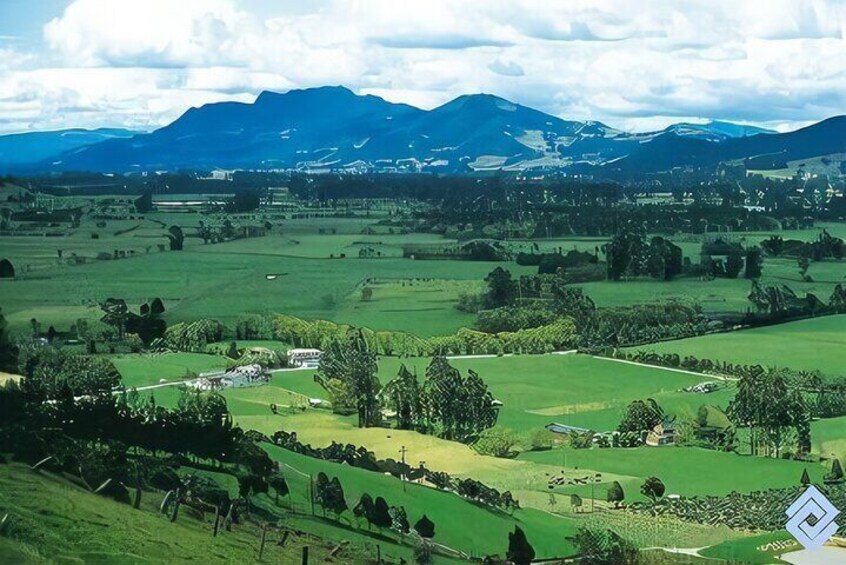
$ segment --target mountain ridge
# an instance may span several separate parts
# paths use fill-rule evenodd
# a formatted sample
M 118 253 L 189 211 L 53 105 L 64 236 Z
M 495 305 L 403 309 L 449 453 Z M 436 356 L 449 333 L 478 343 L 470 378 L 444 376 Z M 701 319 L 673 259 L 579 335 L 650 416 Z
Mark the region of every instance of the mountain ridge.
M 714 120 L 700 124 L 681 122 L 655 132 L 625 133 L 595 121 L 566 120 L 491 94 L 464 94 L 428 111 L 371 95 L 360 95 L 343 86 L 325 86 L 284 92 L 262 91 L 253 102 L 218 102 L 190 108 L 171 123 L 148 133 L 111 137 L 69 147 L 37 160 L 12 162 L 12 169 L 46 172 L 73 170 L 116 172 L 187 169 L 288 169 L 308 171 L 428 171 L 440 173 L 468 173 L 493 170 L 562 169 L 576 168 L 604 174 L 644 174 L 679 166 L 700 166 L 767 153 L 801 157 L 846 151 L 846 122 L 831 118 L 795 132 L 777 133 L 759 127 Z M 810 133 L 793 135 L 810 128 Z

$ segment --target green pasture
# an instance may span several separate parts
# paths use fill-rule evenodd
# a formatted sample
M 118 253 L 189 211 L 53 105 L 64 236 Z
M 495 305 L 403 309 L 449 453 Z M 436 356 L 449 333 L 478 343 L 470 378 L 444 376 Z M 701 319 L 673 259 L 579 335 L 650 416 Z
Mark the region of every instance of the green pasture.
M 748 563 L 752 565 L 775 565 L 787 563 L 777 557 L 787 549 L 793 551 L 801 549 L 801 545 L 787 531 L 777 531 L 739 539 L 729 540 L 705 549 L 700 552 L 701 556 L 728 561 Z
M 123 384 L 128 387 L 138 387 L 158 384 L 163 379 L 168 381 L 185 379 L 202 372 L 207 372 L 224 369 L 226 365 L 226 359 L 220 356 L 196 353 L 178 352 L 129 354 L 115 356 L 110 359 L 121 375 Z
M 208 253 L 224 253 L 241 252 L 247 255 L 267 255 L 325 259 L 331 256 L 339 257 L 342 253 L 348 258 L 358 258 L 361 250 L 371 249 L 377 253 L 376 258 L 402 257 L 403 244 L 439 244 L 454 243 L 454 240 L 445 239 L 435 234 L 412 233 L 406 234 L 387 234 L 367 235 L 359 233 L 306 233 L 288 232 L 286 220 L 278 230 L 279 234 L 265 237 L 231 241 L 224 244 L 202 245 L 196 250 Z M 323 221 L 329 222 L 334 221 L 313 219 L 314 226 Z
M 652 475 L 660 478 L 666 486 L 666 495 L 677 494 L 685 496 L 723 495 L 733 492 L 746 492 L 798 485 L 803 471 L 806 467 L 813 482 L 821 482 L 826 470 L 824 466 L 811 463 L 748 456 L 691 447 L 664 446 L 659 448 L 646 446 L 638 448 L 579 449 L 567 448 L 544 452 L 522 453 L 518 459 L 549 465 L 555 464 L 582 469 L 586 475 L 592 472 L 608 473 L 628 478 L 621 482 L 628 501 L 642 499 L 639 489 L 644 480 Z M 604 501 L 606 484 L 597 490 Z M 589 487 L 578 487 L 579 494 L 589 491 Z M 564 487 L 561 491 L 568 492 L 573 489 Z
M 59 250 L 63 260 L 75 256 L 93 261 L 101 252 L 113 256 L 115 250 L 124 251 L 127 255 L 136 254 L 158 254 L 158 244 L 164 244 L 167 250 L 169 245 L 165 232 L 166 228 L 147 218 L 131 220 L 85 220 L 79 228 L 46 228 L 50 231 L 61 231 L 67 235 L 48 237 L 41 235 L 25 235 L 3 236 L 0 256 L 8 258 L 15 266 L 18 275 L 37 277 L 43 270 L 57 268 L 61 271 L 68 266 L 59 266 Z M 98 222 L 105 223 L 105 227 L 97 227 Z M 112 259 L 119 262 L 127 259 Z M 186 240 L 186 245 L 190 246 L 190 240 Z M 92 234 L 96 234 L 97 239 L 92 238 Z
M 477 293 L 482 291 L 483 285 L 482 281 L 442 280 L 394 280 L 387 279 L 370 282 L 366 285 L 373 291 L 370 300 L 363 300 L 360 290 L 353 291 L 341 300 L 333 317 L 334 321 L 372 328 L 394 327 L 398 328 L 407 327 L 411 332 L 424 337 L 452 334 L 460 327 L 473 327 L 476 315 L 458 311 L 455 307 L 461 293 Z
M 511 356 L 478 358 L 455 358 L 449 362 L 464 373 L 471 368 L 484 379 L 495 398 L 503 402 L 498 424 L 522 432 L 533 430 L 554 422 L 603 431 L 614 429 L 628 404 L 631 400 L 653 397 L 661 403 L 666 398 L 668 407 L 690 406 L 695 411 L 701 403 L 713 403 L 711 395 L 677 392 L 682 388 L 711 379 L 656 368 L 631 365 L 583 355 L 560 355 Z M 396 375 L 401 363 L 417 373 L 422 381 L 429 358 L 400 359 L 385 357 L 380 360 L 379 369 L 380 380 L 386 381 Z
M 182 511 L 177 522 L 172 523 L 157 510 L 163 494 L 150 492 L 143 493 L 141 510 L 91 493 L 72 482 L 60 477 L 31 471 L 28 466 L 16 464 L 0 464 L 0 515 L 10 514 L 6 534 L 0 537 L 0 563 L 161 563 L 195 560 L 201 557 L 210 562 L 256 562 L 260 533 L 255 524 L 243 524 L 224 534 L 212 538 L 212 516 L 207 514 L 202 520 L 194 517 L 190 511 Z M 331 550 L 330 542 L 294 536 L 284 548 L 272 543 L 266 545 L 264 559 L 272 562 L 289 563 L 297 562 L 303 545 L 309 545 L 311 554 L 316 561 L 325 559 Z M 344 530 L 333 527 L 330 539 L 349 539 Z M 309 523 L 304 521 L 293 526 L 309 532 Z
M 462 261 L 418 261 L 394 257 L 367 259 L 352 257 L 341 259 L 294 257 L 263 253 L 249 254 L 242 246 L 265 245 L 284 236 L 270 236 L 213 245 L 194 247 L 181 251 L 141 255 L 133 258 L 51 268 L 34 277 L 0 282 L 0 302 L 12 330 L 25 331 L 32 317 L 63 331 L 79 318 L 98 319 L 101 314 L 96 304 L 108 297 L 123 297 L 134 311 L 142 303 L 154 297 L 161 297 L 167 309 L 165 316 L 169 323 L 211 317 L 232 324 L 243 313 L 275 311 L 312 319 L 319 318 L 355 322 L 355 307 L 360 300 L 360 291 L 366 280 L 394 280 L 423 279 L 472 281 L 478 284 L 498 263 Z M 414 292 L 414 287 L 407 287 L 408 295 L 402 296 L 399 289 L 367 306 L 373 328 L 411 331 L 424 335 L 456 330 L 469 320 L 446 302 L 457 292 L 444 292 L 443 297 Z M 533 270 L 514 265 L 514 275 Z M 420 320 L 413 314 L 421 310 L 430 312 Z M 425 300 L 424 304 L 412 304 L 415 299 Z
M 721 361 L 784 367 L 800 370 L 818 370 L 829 375 L 846 375 L 843 363 L 846 344 L 846 314 L 809 319 L 764 327 L 666 342 L 644 346 L 638 349 L 663 353 L 674 353 Z

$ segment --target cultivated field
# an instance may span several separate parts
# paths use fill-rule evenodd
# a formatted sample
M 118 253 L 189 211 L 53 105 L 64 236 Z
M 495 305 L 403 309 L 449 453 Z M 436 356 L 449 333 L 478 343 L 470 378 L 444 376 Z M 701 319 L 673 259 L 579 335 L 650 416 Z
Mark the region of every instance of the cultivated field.
M 819 370 L 828 375 L 839 376 L 846 374 L 843 362 L 843 353 L 846 346 L 846 314 L 810 319 L 736 332 L 712 335 L 666 342 L 644 346 L 638 349 L 663 353 L 676 353 L 682 356 L 691 355 L 700 358 L 748 364 L 784 367 L 800 370 Z

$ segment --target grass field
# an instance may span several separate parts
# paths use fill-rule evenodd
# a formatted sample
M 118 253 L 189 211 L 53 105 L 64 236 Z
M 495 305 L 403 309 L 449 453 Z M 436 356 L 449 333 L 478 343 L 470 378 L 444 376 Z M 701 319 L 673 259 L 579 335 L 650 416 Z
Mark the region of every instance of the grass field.
M 683 388 L 709 379 L 660 369 L 617 363 L 584 355 L 545 355 L 541 356 L 515 356 L 484 358 L 460 358 L 449 361 L 464 374 L 471 368 L 485 380 L 494 396 L 504 404 L 500 411 L 498 424 L 522 432 L 540 428 L 552 422 L 556 422 L 603 431 L 615 429 L 629 401 L 650 397 L 677 409 L 686 411 L 685 405 L 694 411 L 703 403 L 714 403 L 711 395 L 677 392 Z M 380 379 L 386 381 L 396 375 L 401 362 L 422 378 L 430 359 L 401 359 L 381 358 L 379 369 Z
M 180 380 L 199 373 L 219 370 L 225 368 L 226 359 L 220 356 L 185 352 L 173 353 L 131 354 L 115 356 L 110 359 L 121 375 L 123 384 L 128 387 L 138 387 L 158 384 L 161 379 L 168 380 Z
M 385 327 L 386 324 L 397 327 L 406 326 L 411 332 L 424 337 L 452 334 L 459 327 L 472 327 L 475 321 L 475 315 L 458 311 L 455 306 L 462 292 L 470 293 L 481 292 L 483 284 L 479 281 L 445 280 L 441 279 L 420 281 L 406 280 L 379 280 L 367 285 L 373 292 L 371 300 L 363 301 L 359 291 L 353 291 L 341 299 L 333 315 L 335 321 L 354 325 L 374 328 Z M 408 322 L 413 320 L 413 326 Z
M 812 434 L 813 448 L 815 452 L 824 457 L 834 457 L 839 458 L 841 462 L 846 463 L 846 416 L 843 417 L 820 420 L 812 422 Z
M 706 311 L 714 312 L 725 311 L 744 312 L 753 306 L 748 297 L 751 287 L 750 281 L 743 278 L 733 279 L 720 278 L 708 281 L 690 277 L 664 281 L 642 279 L 620 282 L 601 281 L 582 284 L 585 293 L 592 297 L 597 305 L 606 307 L 653 303 L 674 300 L 697 303 Z M 794 259 L 766 258 L 764 265 L 763 276 L 760 281 L 764 285 L 787 285 L 801 296 L 808 292 L 815 294 L 823 301 L 827 301 L 835 285 L 846 281 L 846 262 L 821 262 L 812 264 L 808 272 L 813 282 L 802 281 Z
M 820 482 L 825 471 L 824 466 L 800 462 L 754 457 L 690 447 L 668 447 L 660 448 L 646 447 L 630 449 L 594 449 L 586 450 L 567 448 L 552 451 L 521 454 L 520 459 L 548 465 L 565 462 L 567 467 L 577 467 L 587 474 L 588 470 L 628 477 L 622 484 L 628 500 L 642 499 L 638 488 L 648 476 L 657 476 L 666 484 L 666 494 L 677 494 L 686 496 L 703 495 L 724 495 L 733 491 L 744 492 L 796 485 L 806 467 L 813 481 Z M 585 487 L 579 487 L 579 492 L 584 493 Z M 604 487 L 600 494 L 604 500 Z M 565 488 L 562 492 L 571 492 Z
M 142 499 L 142 510 L 133 510 L 130 506 L 91 494 L 74 483 L 52 475 L 35 473 L 20 464 L 0 464 L 0 514 L 9 514 L 8 534 L 0 537 L 0 563 L 162 563 L 203 559 L 208 562 L 256 562 L 259 542 L 259 531 L 255 524 L 244 524 L 223 535 L 212 538 L 209 514 L 204 520 L 194 519 L 189 511 L 181 512 L 178 522 L 171 523 L 157 511 L 162 494 L 147 493 Z M 294 537 L 284 549 L 268 542 L 263 561 L 282 563 L 298 562 L 302 546 L 308 544 L 315 561 L 325 559 L 331 549 L 330 543 Z M 336 540 L 344 533 L 335 531 Z
M 846 314 L 811 319 L 730 333 L 718 334 L 661 343 L 642 347 L 640 349 L 664 353 L 676 353 L 683 356 L 688 355 L 715 360 L 784 367 L 800 370 L 818 370 L 830 375 L 841 375 L 846 373 L 843 364 L 843 352 L 846 345 Z
M 783 551 L 774 548 L 788 548 L 792 550 L 802 549 L 801 547 L 791 535 L 785 531 L 779 531 L 741 539 L 731 540 L 722 543 L 702 550 L 700 554 L 707 557 L 729 561 L 738 561 L 755 565 L 770 565 L 787 563 L 776 556 Z
M 636 366 L 583 355 L 529 355 L 480 358 L 457 358 L 449 361 L 464 374 L 472 368 L 485 380 L 494 396 L 502 402 L 498 424 L 521 432 L 531 432 L 553 422 L 604 431 L 615 429 L 629 402 L 636 399 L 655 398 L 667 413 L 693 417 L 701 404 L 726 405 L 731 395 L 729 390 L 708 394 L 680 392 L 681 388 L 712 379 L 657 368 Z M 190 366 L 195 371 L 213 369 L 222 359 L 218 356 L 198 354 L 168 354 L 164 356 L 127 356 L 114 360 L 128 385 L 155 384 L 161 378 L 179 378 Z M 275 372 L 270 387 L 242 390 L 228 390 L 223 393 L 232 403 L 244 396 L 253 396 L 255 390 L 287 389 L 311 398 L 327 398 L 326 391 L 313 381 L 314 370 Z M 422 380 L 430 359 L 382 357 L 379 362 L 379 378 L 384 383 L 396 376 L 401 363 L 416 372 Z M 244 413 L 232 408 L 235 416 L 268 414 L 271 400 L 261 401 L 262 394 L 256 394 L 259 405 Z
M 402 244 L 452 242 L 435 234 L 362 234 L 378 217 L 273 220 L 274 235 L 205 246 L 194 234 L 199 221 L 217 222 L 215 215 L 151 213 L 137 220 L 107 220 L 104 228 L 87 218 L 63 237 L 3 236 L 3 254 L 18 267 L 19 280 L 0 282 L 0 303 L 13 331 L 25 332 L 32 317 L 66 331 L 77 318 L 97 319 L 101 316 L 97 303 L 108 297 L 123 297 L 133 308 L 154 297 L 161 297 L 167 307 L 166 318 L 170 322 L 212 317 L 231 323 L 242 313 L 276 311 L 308 318 L 322 318 L 380 329 L 406 330 L 425 336 L 451 333 L 460 327 L 472 325 L 473 317 L 453 309 L 459 292 L 479 288 L 485 275 L 498 265 L 510 269 L 515 277 L 537 270 L 511 262 L 493 263 L 462 261 L 414 261 L 401 258 Z M 599 306 L 614 306 L 668 299 L 693 299 L 710 311 L 744 311 L 748 306 L 749 282 L 743 279 L 706 281 L 681 279 L 667 283 L 647 280 L 614 283 L 603 281 L 581 285 Z M 844 281 L 846 262 L 813 263 L 809 272 L 815 282 L 801 282 L 794 260 L 766 259 L 763 283 L 787 283 L 800 292 L 813 292 L 826 299 L 835 283 Z M 570 237 L 506 242 L 515 251 L 570 249 L 594 251 L 606 238 Z M 186 233 L 185 250 L 158 252 L 158 244 L 166 243 L 163 225 L 181 225 Z M 58 263 L 58 250 L 67 258 L 73 254 L 91 259 L 100 253 L 135 252 L 131 258 L 95 261 L 74 266 Z M 824 226 L 834 235 L 846 235 L 846 224 L 828 223 L 811 230 L 780 232 L 784 238 L 813 239 Z M 695 236 L 682 236 L 685 253 L 698 262 L 698 243 Z M 362 302 L 360 291 L 366 280 L 376 280 L 372 301 Z M 756 244 L 770 233 L 741 233 L 741 239 Z M 359 259 L 360 249 L 373 249 L 380 257 Z M 402 284 L 416 278 L 415 285 Z M 265 275 L 279 275 L 270 281 Z
M 573 548 L 565 538 L 576 530 L 574 521 L 529 508 L 517 511 L 512 515 L 468 502 L 453 494 L 414 484 L 403 484 L 395 478 L 348 466 L 312 459 L 268 444 L 266 448 L 271 457 L 292 467 L 302 473 L 314 475 L 321 471 L 339 478 L 351 507 L 365 491 L 374 497 L 382 496 L 392 505 L 401 505 L 405 507 L 413 524 L 424 511 L 436 525 L 435 541 L 478 557 L 495 553 L 503 554 L 507 546 L 507 534 L 516 524 L 523 528 L 539 557 L 565 557 L 573 554 Z M 303 504 L 307 502 L 307 479 L 288 473 L 292 480 L 292 496 Z
M 432 279 L 479 282 L 495 267 L 496 263 L 461 261 L 416 261 L 401 258 L 367 259 L 352 258 L 340 259 L 292 257 L 263 253 L 253 254 L 230 246 L 272 242 L 278 236 L 233 242 L 175 252 L 156 253 L 123 260 L 101 261 L 84 265 L 55 267 L 38 276 L 0 283 L 0 303 L 12 329 L 25 332 L 32 317 L 66 331 L 77 318 L 97 319 L 102 315 L 96 304 L 107 297 L 122 297 L 135 310 L 141 302 L 160 296 L 167 309 L 165 316 L 169 323 L 211 316 L 231 324 L 243 313 L 276 311 L 304 317 L 351 321 L 353 303 L 360 300 L 360 288 L 365 279 Z M 427 298 L 429 305 L 414 304 L 416 287 L 406 287 L 407 296 L 395 292 L 382 303 L 378 296 L 369 307 L 376 310 L 371 319 L 374 329 L 406 330 L 426 335 L 457 329 L 468 321 L 443 297 Z M 413 314 L 428 309 L 427 317 L 417 319 Z M 515 274 L 531 270 L 515 266 Z M 278 275 L 274 280 L 267 280 L 268 273 Z

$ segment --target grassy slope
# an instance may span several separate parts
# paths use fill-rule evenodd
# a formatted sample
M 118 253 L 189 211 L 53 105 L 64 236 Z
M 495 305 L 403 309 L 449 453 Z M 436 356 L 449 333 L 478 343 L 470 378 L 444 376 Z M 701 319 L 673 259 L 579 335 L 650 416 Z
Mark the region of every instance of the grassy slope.
M 18 464 L 0 465 L 0 514 L 10 513 L 9 535 L 0 538 L 0 563 L 42 562 L 46 559 L 70 562 L 132 563 L 141 562 L 169 562 L 202 558 L 208 562 L 256 562 L 259 532 L 255 525 L 246 524 L 234 527 L 233 532 L 213 538 L 211 532 L 210 515 L 203 521 L 195 519 L 187 509 L 180 512 L 180 519 L 173 524 L 155 510 L 162 495 L 149 493 L 143 499 L 142 510 L 137 511 L 126 505 L 93 495 L 71 482 L 48 474 L 37 474 Z M 302 542 L 295 540 L 284 549 L 268 542 L 264 562 L 296 562 Z M 326 556 L 330 548 L 324 543 L 310 543 L 312 555 L 318 559 Z
M 801 549 L 798 543 L 790 534 L 784 531 L 768 533 L 748 538 L 727 541 L 706 549 L 701 552 L 703 556 L 725 560 L 732 560 L 755 565 L 764 565 L 781 564 L 785 562 L 777 558 L 776 554 L 782 552 L 772 549 L 776 543 L 780 547 L 795 549 Z
M 290 465 L 301 473 L 314 474 L 323 471 L 331 477 L 337 475 L 343 486 L 348 504 L 352 507 L 363 492 L 368 492 L 372 497 L 383 496 L 390 505 L 405 506 L 412 524 L 425 513 L 436 525 L 435 541 L 476 556 L 495 553 L 503 554 L 507 546 L 507 535 L 516 524 L 523 528 L 540 557 L 568 556 L 574 551 L 565 537 L 575 531 L 575 522 L 534 509 L 517 510 L 513 516 L 465 501 L 456 495 L 415 484 L 406 484 L 404 490 L 401 482 L 392 477 L 347 466 L 308 458 L 268 444 L 266 448 L 273 459 Z M 307 480 L 289 472 L 294 500 L 307 503 Z
M 843 374 L 843 351 L 846 346 L 846 315 L 830 316 L 723 334 L 718 334 L 668 342 L 640 347 L 644 350 L 675 353 L 719 360 L 752 364 L 773 365 L 805 370 L 818 370 L 831 375 Z

